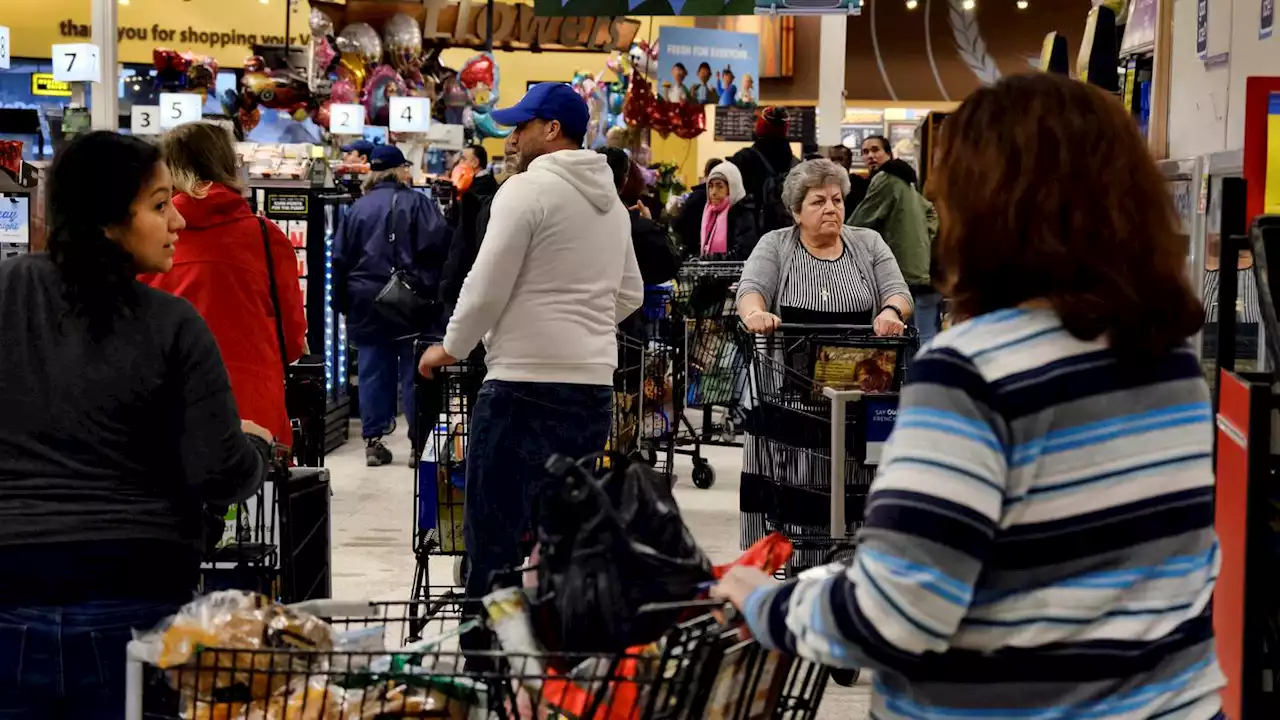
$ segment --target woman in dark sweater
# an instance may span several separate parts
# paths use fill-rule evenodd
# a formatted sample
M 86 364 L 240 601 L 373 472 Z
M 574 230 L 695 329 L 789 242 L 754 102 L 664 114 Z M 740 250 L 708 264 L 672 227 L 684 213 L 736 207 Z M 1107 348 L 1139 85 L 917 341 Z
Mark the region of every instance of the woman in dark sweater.
M 0 716 L 9 718 L 117 718 L 123 715 L 125 648 L 133 629 L 149 629 L 189 599 L 200 574 L 204 505 L 225 506 L 250 496 L 265 479 L 271 435 L 259 426 L 239 420 L 225 369 L 209 328 L 187 301 L 137 283 L 135 274 L 169 270 L 183 219 L 171 204 L 173 180 L 158 150 L 145 142 L 110 132 L 94 132 L 76 139 L 54 160 L 48 187 L 49 251 L 0 263 L 0 491 L 0 701 Z

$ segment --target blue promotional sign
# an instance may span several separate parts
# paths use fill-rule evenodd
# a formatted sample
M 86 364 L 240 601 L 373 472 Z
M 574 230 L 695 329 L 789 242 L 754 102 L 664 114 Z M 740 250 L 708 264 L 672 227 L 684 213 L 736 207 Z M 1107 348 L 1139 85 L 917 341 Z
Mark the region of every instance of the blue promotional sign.
M 1196 15 L 1196 48 L 1198 57 L 1202 60 L 1208 57 L 1208 0 L 1197 0 Z
M 1259 39 L 1266 39 L 1271 37 L 1274 28 L 1275 16 L 1275 0 L 1260 0 L 1260 24 Z
M 862 402 L 865 414 L 866 465 L 878 465 L 882 454 L 884 445 L 891 435 L 898 411 L 899 396 L 895 394 L 880 396 L 872 394 L 863 397 Z
M 685 27 L 665 26 L 659 30 L 658 91 L 671 102 L 693 101 L 702 104 L 713 104 L 722 107 L 753 107 L 759 98 L 759 38 L 757 34 Z

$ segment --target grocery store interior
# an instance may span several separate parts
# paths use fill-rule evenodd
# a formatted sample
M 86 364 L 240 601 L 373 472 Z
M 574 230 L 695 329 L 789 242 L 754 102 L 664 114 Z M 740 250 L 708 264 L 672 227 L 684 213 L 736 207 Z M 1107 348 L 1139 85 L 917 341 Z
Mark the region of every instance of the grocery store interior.
M 739 603 L 711 588 L 743 567 L 786 581 L 832 561 L 854 570 L 854 542 L 913 352 L 951 321 L 940 309 L 928 336 L 891 301 L 855 323 L 870 335 L 864 348 L 843 331 L 803 330 L 785 352 L 747 334 L 753 314 L 776 310 L 737 307 L 744 266 L 769 217 L 755 194 L 785 192 L 764 140 L 801 168 L 817 159 L 840 172 L 847 225 L 872 215 L 859 203 L 903 172 L 908 195 L 933 209 L 930 183 L 948 121 L 972 93 L 1025 73 L 1064 76 L 1113 96 L 1132 120 L 1171 195 L 1190 284 L 1205 308 L 1203 326 L 1190 340 L 1210 390 L 1214 436 L 1212 627 L 1223 684 L 1219 716 L 1236 720 L 1280 718 L 1280 586 L 1277 577 L 1280 325 L 1267 273 L 1267 249 L 1280 242 L 1280 48 L 1273 0 L 177 0 L 0 0 L 0 268 L 48 251 L 53 160 L 82 138 L 104 129 L 166 150 L 185 219 L 170 272 L 138 265 L 139 280 L 194 303 L 221 350 L 247 435 L 268 432 L 266 482 L 241 501 L 205 505 L 198 592 L 245 591 L 218 606 L 198 597 L 171 626 L 130 637 L 127 664 L 97 661 L 107 717 L 146 718 L 823 718 L 1006 717 L 973 699 L 951 709 L 883 700 L 911 682 L 774 652 L 742 630 L 765 601 Z M 503 109 L 566 91 L 587 107 L 582 147 L 605 155 L 639 251 L 641 226 L 673 258 L 669 273 L 644 285 L 643 304 L 619 325 L 606 445 L 585 481 L 565 466 L 547 472 L 567 488 L 626 487 L 642 521 L 600 510 L 631 541 L 667 522 L 692 537 L 696 601 L 638 573 L 622 596 L 619 568 L 604 570 L 590 553 L 539 560 L 531 539 L 564 541 L 545 526 L 515 533 L 527 566 L 505 568 L 525 585 L 471 598 L 465 486 L 484 353 L 446 353 L 446 314 L 484 291 L 465 284 L 443 300 L 457 247 L 475 261 L 498 187 L 520 173 Z M 62 637 L 49 594 L 0 594 L 0 717 L 45 717 L 29 685 L 74 672 L 66 658 L 45 674 L 36 637 Z M 410 233 L 442 243 L 427 273 L 440 296 L 393 334 L 388 315 L 366 316 L 396 286 L 423 304 L 394 254 L 373 281 L 351 253 L 372 253 L 354 228 L 376 228 L 396 241 L 398 190 L 412 189 Z M 257 337 L 205 312 L 222 279 L 265 248 L 272 308 L 258 347 L 240 364 L 230 356 Z M 786 441 L 745 430 L 759 410 L 796 383 L 806 385 Z M 269 392 L 280 413 L 249 418 L 238 371 L 270 364 Z M 0 463 L 0 526 L 38 496 Z M 1198 705 L 1149 714 L 1102 705 L 1042 717 L 1200 718 Z M 879 227 L 897 257 L 908 308 L 932 296 L 927 238 L 922 280 L 912 280 L 894 239 Z M 889 573 L 936 589 L 953 578 L 903 558 Z M 638 598 L 665 623 L 662 634 L 635 631 Z M 231 175 L 206 174 L 225 139 L 234 153 Z M 380 294 L 362 310 L 350 300 L 358 281 Z M 563 105 L 544 105 L 518 122 L 550 122 Z M 1220 258 L 1239 255 L 1235 282 L 1221 282 Z M 444 354 L 429 379 L 417 368 L 424 351 Z M 217 143 L 190 139 L 196 123 L 220 129 Z M 104 653 L 96 629 L 72 655 Z M 573 625 L 569 609 L 588 606 L 604 615 Z M 192 261 L 182 252 L 201 241 L 216 248 Z M 321 658 L 282 660 L 288 650 L 320 651 Z M 786 380 L 770 391 L 759 377 L 775 371 Z M 760 161 L 766 181 L 734 165 Z M 251 230 L 233 237 L 226 211 Z M 195 169 L 179 174 L 176 157 L 184 153 Z M 221 646 L 252 653 L 213 659 Z M 840 646 L 824 656 L 856 664 Z M 514 471 L 495 459 L 490 476 Z

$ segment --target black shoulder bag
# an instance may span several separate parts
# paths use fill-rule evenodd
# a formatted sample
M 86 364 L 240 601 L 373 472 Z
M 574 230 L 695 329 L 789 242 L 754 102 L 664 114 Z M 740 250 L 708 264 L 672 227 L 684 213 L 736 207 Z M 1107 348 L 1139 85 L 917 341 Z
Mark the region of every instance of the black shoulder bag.
M 275 319 L 277 338 L 281 361 L 287 379 L 289 362 L 287 356 L 286 344 L 278 292 L 277 282 L 274 273 L 274 263 L 270 245 L 268 232 L 265 220 L 259 216 L 258 221 L 260 227 L 266 260 L 272 306 Z
M 374 306 L 384 317 L 408 329 L 414 329 L 425 320 L 427 310 L 431 307 L 432 301 L 422 296 L 414 287 L 408 270 L 399 266 L 399 260 L 396 246 L 396 233 L 394 224 L 396 203 L 400 191 L 398 187 L 393 193 L 390 210 L 387 221 L 388 241 L 392 245 L 391 252 L 393 263 L 391 276 L 374 300 Z

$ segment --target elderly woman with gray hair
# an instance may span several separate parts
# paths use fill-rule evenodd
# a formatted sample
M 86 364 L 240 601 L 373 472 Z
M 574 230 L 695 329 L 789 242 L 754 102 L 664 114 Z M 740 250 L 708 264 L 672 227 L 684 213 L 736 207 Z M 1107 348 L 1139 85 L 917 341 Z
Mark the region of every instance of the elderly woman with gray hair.
M 764 234 L 746 264 L 737 291 L 737 311 L 749 331 L 760 334 L 772 333 L 781 323 L 802 324 L 871 325 L 877 335 L 902 335 L 913 308 L 910 292 L 894 257 L 883 238 L 876 231 L 844 226 L 844 198 L 850 190 L 848 175 L 842 168 L 827 159 L 815 159 L 798 164 L 786 177 L 783 188 L 783 200 L 795 219 L 795 226 Z

